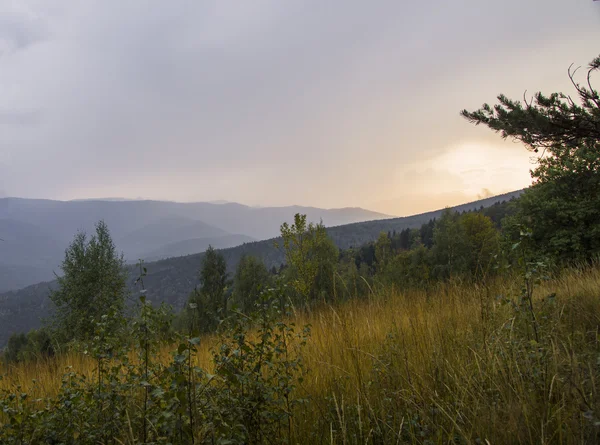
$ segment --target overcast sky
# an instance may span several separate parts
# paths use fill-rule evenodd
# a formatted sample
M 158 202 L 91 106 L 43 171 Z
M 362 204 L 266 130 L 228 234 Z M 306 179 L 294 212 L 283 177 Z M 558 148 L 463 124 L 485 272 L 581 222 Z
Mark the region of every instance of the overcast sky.
M 475 109 L 501 92 L 518 99 L 526 91 L 571 91 L 566 72 L 571 63 L 584 66 L 600 53 L 600 4 L 591 0 L 317 1 L 302 0 L 202 1 L 105 0 L 101 1 L 0 0 L 0 195 L 60 199 L 99 197 L 138 197 L 184 201 L 229 200 L 254 205 L 311 205 L 325 207 L 361 206 L 401 216 L 525 187 L 529 183 L 530 155 L 521 145 L 504 141 L 485 128 L 474 127 L 459 116 L 461 108 Z

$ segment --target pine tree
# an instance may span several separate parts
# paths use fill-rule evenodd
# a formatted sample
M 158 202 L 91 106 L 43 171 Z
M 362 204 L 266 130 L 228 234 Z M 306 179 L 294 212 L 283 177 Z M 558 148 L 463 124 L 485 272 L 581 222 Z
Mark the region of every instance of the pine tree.
M 554 93 L 547 95 L 536 93 L 531 101 L 514 101 L 503 95 L 498 96 L 499 105 L 491 106 L 485 103 L 482 108 L 473 112 L 463 110 L 461 114 L 472 123 L 485 125 L 497 132 L 504 138 L 512 138 L 523 143 L 531 151 L 538 154 L 537 167 L 531 172 L 534 183 L 519 199 L 517 215 L 509 219 L 506 229 L 516 237 L 526 228 L 531 234 L 531 240 L 538 253 L 564 260 L 574 260 L 589 259 L 600 253 L 600 158 L 600 94 L 592 87 L 591 76 L 600 69 L 600 56 L 591 61 L 584 86 L 574 80 L 575 71 L 569 70 L 569 77 L 579 97 L 579 103 L 563 93 Z
M 214 332 L 218 326 L 220 321 L 227 316 L 228 301 L 230 293 L 227 288 L 229 284 L 226 261 L 220 252 L 209 246 L 204 255 L 199 273 L 200 287 L 190 294 L 186 308 L 179 323 L 182 329 L 198 332 Z

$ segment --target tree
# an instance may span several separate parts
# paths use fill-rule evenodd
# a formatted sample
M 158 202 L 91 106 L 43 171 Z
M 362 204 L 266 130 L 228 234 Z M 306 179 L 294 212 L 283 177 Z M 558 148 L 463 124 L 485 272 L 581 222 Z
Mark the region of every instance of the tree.
M 94 332 L 94 321 L 99 321 L 102 316 L 111 313 L 115 315 L 109 324 L 109 328 L 116 329 L 118 318 L 122 315 L 127 291 L 127 273 L 122 253 L 118 254 L 105 221 L 99 221 L 95 227 L 95 234 L 88 239 L 85 232 L 78 232 L 65 252 L 65 257 L 61 266 L 64 275 L 57 277 L 58 288 L 49 295 L 56 308 L 52 326 L 62 341 L 81 340 L 88 340 Z
M 199 275 L 200 281 L 200 288 L 192 293 L 189 298 L 187 307 L 184 316 L 184 323 L 187 323 L 186 328 L 196 331 L 205 332 L 210 332 L 216 329 L 220 320 L 225 318 L 227 314 L 228 299 L 230 294 L 227 289 L 229 283 L 226 262 L 222 254 L 216 250 L 210 245 L 205 252 L 203 257 Z
M 403 250 L 408 250 L 410 247 L 410 236 L 411 230 L 408 228 L 402 230 L 400 234 L 399 247 Z
M 16 333 L 11 335 L 7 343 L 7 345 L 3 355 L 7 363 L 13 363 L 22 360 L 23 351 L 27 348 L 28 344 L 28 339 L 26 333 Z
M 528 149 L 538 154 L 537 167 L 530 172 L 535 184 L 520 197 L 517 214 L 511 218 L 513 233 L 519 233 L 519 227 L 527 226 L 531 231 L 531 239 L 541 253 L 565 260 L 589 259 L 600 252 L 600 119 L 600 96 L 592 86 L 591 77 L 600 67 L 600 56 L 589 64 L 585 85 L 578 84 L 574 77 L 577 70 L 569 69 L 568 75 L 579 97 L 579 104 L 569 96 L 562 93 L 553 93 L 547 96 L 537 92 L 531 101 L 514 101 L 503 95 L 498 96 L 499 103 L 493 107 L 485 103 L 480 110 L 472 112 L 463 109 L 461 114 L 472 123 L 485 125 L 497 132 L 504 138 L 510 137 L 525 144 Z
M 288 266 L 288 275 L 296 292 L 307 302 L 319 299 L 326 300 L 331 298 L 334 293 L 334 276 L 338 258 L 338 250 L 329 237 L 322 223 L 316 224 L 312 223 L 307 224 L 306 215 L 296 214 L 292 226 L 285 222 L 281 227 L 281 233 L 283 240 L 283 248 Z
M 218 324 L 218 318 L 210 307 L 206 296 L 201 293 L 199 289 L 194 289 L 190 294 L 188 298 L 187 304 L 183 309 L 175 321 L 175 329 L 181 332 L 185 332 L 191 336 L 200 333 L 205 333 L 214 332 Z
M 436 271 L 439 277 L 447 278 L 453 275 L 464 273 L 466 269 L 468 250 L 464 228 L 460 221 L 461 217 L 458 213 L 445 209 L 435 226 L 433 236 L 433 253 L 436 266 Z
M 375 265 L 375 246 L 373 242 L 362 245 L 358 248 L 355 254 L 355 260 L 357 268 L 362 268 L 366 267 L 369 271 L 373 269 Z
M 430 248 L 433 246 L 433 234 L 436 221 L 435 219 L 431 219 L 428 223 L 422 225 L 420 229 L 420 234 L 422 243 L 425 247 Z
M 212 307 L 216 313 L 222 310 L 226 310 L 227 304 L 226 287 L 228 283 L 228 278 L 226 262 L 222 254 L 211 246 L 209 246 L 204 255 L 202 265 L 200 272 L 200 286 L 201 292 L 208 297 Z
M 30 330 L 27 334 L 21 333 L 14 333 L 9 339 L 4 353 L 4 357 L 8 363 L 14 362 L 31 360 L 43 357 L 48 357 L 54 355 L 54 347 L 51 336 L 47 329 L 42 328 L 38 330 Z
M 357 266 L 357 256 L 359 253 L 351 249 L 342 252 L 340 260 L 337 268 L 336 279 L 336 294 L 338 298 L 345 299 L 363 297 L 367 296 L 369 291 L 369 287 L 366 280 L 369 276 L 368 267 L 367 263 L 359 261 Z
M 398 287 L 402 289 L 412 287 L 421 288 L 427 286 L 430 278 L 431 251 L 419 242 L 410 250 L 401 250 L 389 259 L 384 269 L 377 271 L 376 282 L 383 284 L 384 289 L 390 286 Z M 418 234 L 418 229 L 414 234 Z
M 332 301 L 336 297 L 336 277 L 339 260 L 339 251 L 330 237 L 328 237 L 324 226 L 320 223 L 317 228 L 321 233 L 317 238 L 318 242 L 314 245 L 314 260 L 317 264 L 317 273 L 314 286 L 313 299 L 317 299 L 321 301 Z
M 259 296 L 261 291 L 265 290 L 269 285 L 271 281 L 271 275 L 262 261 L 254 256 L 244 255 L 238 264 L 234 278 L 234 300 L 239 306 L 243 312 L 248 313 L 252 311 Z
M 475 278 L 485 278 L 491 270 L 495 258 L 499 252 L 499 234 L 490 218 L 478 212 L 472 212 L 461 216 L 460 220 L 468 250 L 466 260 L 467 262 L 466 267 L 470 275 Z
M 381 271 L 385 269 L 386 264 L 391 260 L 392 256 L 392 246 L 390 238 L 385 232 L 381 232 L 375 244 L 375 253 L 376 265 L 377 271 Z

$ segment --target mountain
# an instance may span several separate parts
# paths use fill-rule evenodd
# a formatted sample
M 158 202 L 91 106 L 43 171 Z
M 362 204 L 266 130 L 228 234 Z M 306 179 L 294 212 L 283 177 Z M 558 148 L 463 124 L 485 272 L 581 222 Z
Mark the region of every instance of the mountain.
M 386 215 L 362 209 L 323 209 L 297 206 L 283 207 L 254 208 L 235 203 L 180 203 L 164 201 L 140 201 L 124 199 L 60 201 L 34 199 L 2 198 L 0 202 L 0 239 L 5 239 L 0 244 L 0 292 L 18 288 L 53 278 L 64 255 L 64 251 L 78 230 L 92 231 L 96 222 L 101 219 L 107 223 L 118 249 L 123 251 L 128 262 L 135 262 L 140 258 L 148 260 L 201 252 L 211 243 L 221 248 L 230 247 L 238 243 L 270 238 L 277 235 L 282 222 L 292 220 L 295 213 L 306 213 L 311 220 L 318 221 L 322 219 L 325 225 L 329 226 L 382 218 Z
M 118 238 L 116 242 L 121 250 L 127 252 L 129 259 L 140 258 L 150 259 L 151 254 L 176 243 L 190 239 L 218 237 L 222 236 L 231 235 L 227 232 L 202 221 L 180 216 L 170 216 L 143 226 Z M 206 249 L 201 249 L 193 253 L 201 252 Z
M 197 277 L 203 255 L 202 253 L 145 263 L 147 275 L 144 279 L 148 299 L 156 303 L 163 301 L 179 309 L 183 306 L 189 294 L 199 282 Z M 40 326 L 42 317 L 47 316 L 49 309 L 48 293 L 56 282 L 48 282 L 33 285 L 20 290 L 0 294 L 0 347 L 5 343 L 12 332 L 24 332 Z M 334 226 L 327 229 L 329 235 L 338 247 L 344 249 L 358 246 L 376 239 L 381 232 L 400 231 L 406 228 L 417 228 L 431 219 L 439 217 L 444 210 L 439 210 L 412 216 L 378 220 Z M 233 272 L 242 255 L 247 254 L 260 257 L 269 269 L 273 266 L 277 267 L 285 261 L 283 253 L 274 246 L 277 238 L 267 240 L 250 242 L 234 247 L 222 249 L 229 271 Z M 520 195 L 522 190 L 457 206 L 451 209 L 461 212 L 492 206 L 496 202 L 507 201 Z M 130 266 L 130 285 L 133 290 L 138 271 L 134 266 Z
M 104 197 L 100 198 L 89 198 L 73 199 L 69 201 L 75 202 L 96 201 L 130 201 L 143 200 L 142 198 L 134 199 L 130 198 L 114 197 Z
M 0 293 L 8 291 L 12 289 L 19 289 L 30 285 L 32 281 L 37 282 L 41 282 L 53 280 L 55 277 L 53 271 L 47 267 L 39 267 L 31 266 L 15 265 L 0 263 L 0 283 L 3 283 L 0 287 Z
M 67 240 L 56 237 L 49 233 L 41 226 L 20 221 L 9 218 L 0 219 L 0 271 L 0 292 L 23 287 L 36 282 L 54 279 L 53 269 L 57 267 L 64 252 Z
M 242 244 L 256 241 L 255 239 L 244 235 L 239 235 L 229 234 L 215 237 L 190 239 L 176 242 L 163 246 L 155 251 L 147 253 L 144 257 L 148 261 L 155 261 L 167 258 L 190 255 L 205 251 L 210 246 L 217 249 L 223 249 L 241 245 Z

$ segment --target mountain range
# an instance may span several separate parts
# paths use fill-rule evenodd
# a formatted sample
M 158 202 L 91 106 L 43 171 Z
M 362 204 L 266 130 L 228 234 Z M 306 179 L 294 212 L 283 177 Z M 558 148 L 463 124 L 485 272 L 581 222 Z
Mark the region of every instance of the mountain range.
M 300 206 L 255 208 L 235 203 L 180 203 L 164 201 L 142 201 L 118 199 L 62 201 L 13 198 L 1 198 L 0 203 L 0 261 L 0 292 L 17 289 L 39 282 L 53 280 L 64 255 L 64 251 L 78 231 L 93 232 L 95 223 L 101 219 L 107 223 L 118 250 L 123 252 L 126 260 L 132 264 L 141 259 L 148 261 L 202 252 L 210 245 L 216 248 L 225 248 L 277 236 L 281 222 L 292 220 L 294 213 L 305 213 L 313 221 L 322 220 L 325 225 L 331 226 L 388 217 L 386 215 L 359 208 L 327 209 Z
M 191 292 L 198 284 L 198 273 L 204 253 L 195 253 L 144 263 L 148 273 L 144 278 L 147 299 L 155 303 L 166 302 L 178 310 L 182 307 Z M 13 332 L 24 332 L 39 327 L 42 319 L 48 315 L 50 310 L 49 292 L 57 283 L 53 281 L 34 284 L 19 290 L 0 293 L 0 349 Z M 443 209 L 412 216 L 372 220 L 328 227 L 327 232 L 337 246 L 343 249 L 359 246 L 376 239 L 381 232 L 398 231 L 408 228 L 418 228 L 432 219 L 440 216 Z M 226 260 L 229 272 L 233 272 L 240 258 L 246 254 L 261 258 L 268 268 L 277 267 L 285 261 L 283 252 L 275 246 L 278 237 L 261 241 L 246 242 L 238 246 L 220 249 Z M 458 212 L 474 210 L 518 197 L 523 191 L 522 190 L 453 207 Z M 275 209 L 266 209 L 271 217 L 281 219 L 269 222 L 271 227 L 278 226 L 284 221 L 293 218 L 288 212 L 301 212 L 305 209 L 311 210 L 312 216 L 308 219 L 315 221 L 315 213 L 319 214 L 318 209 L 294 207 Z M 134 230 L 133 244 L 156 234 L 163 239 L 167 238 L 160 231 L 165 224 L 165 218 L 160 218 L 155 223 L 143 225 L 142 229 Z M 201 224 L 194 224 L 184 217 L 180 217 L 170 224 L 177 224 L 187 236 L 200 228 L 209 230 Z M 201 238 L 194 241 L 163 245 L 163 253 L 169 245 L 173 252 L 185 249 L 203 248 Z M 341 209 L 330 214 L 330 221 L 340 217 L 340 211 L 348 218 L 358 218 L 361 214 L 359 209 Z M 132 264 L 129 268 L 129 283 L 132 290 L 139 271 Z M 213 236 L 218 236 L 220 232 L 214 232 Z

